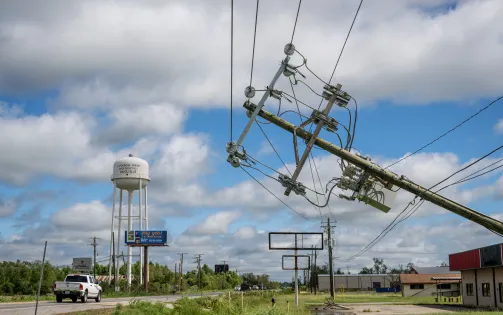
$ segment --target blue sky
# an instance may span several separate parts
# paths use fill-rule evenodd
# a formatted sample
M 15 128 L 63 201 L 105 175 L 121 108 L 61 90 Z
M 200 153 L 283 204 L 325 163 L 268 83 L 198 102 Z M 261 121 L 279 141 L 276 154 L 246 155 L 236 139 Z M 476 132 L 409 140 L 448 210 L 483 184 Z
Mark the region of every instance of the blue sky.
M 49 259 L 60 264 L 68 263 L 74 255 L 88 249 L 87 238 L 101 236 L 103 256 L 108 250 L 112 186 L 110 179 L 113 161 L 130 153 L 148 160 L 151 170 L 149 202 L 152 228 L 169 230 L 171 249 L 153 256 L 155 260 L 171 264 L 180 250 L 205 253 L 206 261 L 230 260 L 233 269 L 257 272 L 266 271 L 281 279 L 290 277 L 279 270 L 280 254 L 267 252 L 266 232 L 286 229 L 321 232 L 318 212 L 299 196 L 284 197 L 280 185 L 254 171 L 250 171 L 287 203 L 310 219 L 304 220 L 278 202 L 242 172 L 226 163 L 225 145 L 229 140 L 229 8 L 222 2 L 204 12 L 205 2 L 182 3 L 178 8 L 175 1 L 162 5 L 125 2 L 116 8 L 97 2 L 75 6 L 56 1 L 48 3 L 59 10 L 38 12 L 4 3 L 11 18 L 0 23 L 9 42 L 1 48 L 0 69 L 0 124 L 5 152 L 0 173 L 0 232 L 6 251 L 0 251 L 1 259 L 37 259 L 32 250 L 44 239 L 50 242 Z M 483 13 L 503 11 L 499 1 L 468 1 L 454 5 L 451 1 L 432 1 L 417 8 L 417 1 L 388 2 L 377 10 L 374 3 L 364 4 L 334 79 L 359 102 L 356 137 L 353 146 L 379 163 L 387 164 L 433 140 L 498 97 L 503 83 L 496 69 L 503 67 L 501 22 L 495 15 Z M 371 251 L 345 264 L 356 270 L 370 263 L 372 257 L 384 252 L 389 265 L 404 264 L 434 265 L 447 260 L 447 253 L 498 241 L 488 232 L 428 203 L 417 214 L 398 226 Z M 501 101 L 445 137 L 392 169 L 427 187 L 501 144 L 503 128 L 497 127 L 503 117 Z M 328 78 L 356 7 L 349 0 L 334 4 L 325 3 L 326 11 L 345 13 L 336 23 L 320 12 L 320 5 L 303 5 L 294 44 L 307 56 L 310 67 L 321 77 Z M 387 215 L 360 203 L 331 199 L 332 218 L 338 221 L 336 232 L 338 256 L 348 257 L 365 247 L 409 201 L 411 194 L 400 192 L 393 208 Z M 282 48 L 291 31 L 293 9 L 276 17 L 264 9 L 260 13 L 253 84 L 258 90 L 269 82 L 283 56 Z M 249 4 L 237 4 L 233 125 L 234 140 L 246 125 L 243 91 L 249 80 L 253 18 Z M 499 219 L 503 183 L 497 171 L 490 176 L 445 190 L 446 196 Z M 243 144 L 249 153 L 271 167 L 282 171 L 282 165 L 255 124 Z M 289 168 L 293 168 L 292 135 L 274 125 L 262 126 Z M 340 172 L 334 157 L 321 150 L 312 150 L 324 184 Z M 300 100 L 317 105 L 320 99 L 301 86 L 295 89 Z M 305 68 L 306 80 L 317 92 L 323 87 Z M 313 185 L 307 164 L 300 179 L 308 188 Z M 337 109 L 331 113 L 340 123 L 347 123 L 347 113 Z M 197 21 L 193 26 L 173 17 L 174 12 Z M 242 246 L 255 249 L 248 257 L 237 254 Z M 481 167 L 503 156 L 498 152 L 476 167 Z M 321 136 L 335 143 L 335 136 L 324 131 Z M 290 93 L 283 77 L 277 87 Z M 277 111 L 277 103 L 269 101 L 266 109 Z M 472 24 L 462 19 L 469 11 L 473 15 Z M 64 15 L 74 11 L 76 20 L 70 21 Z M 437 237 L 439 228 L 447 231 L 441 240 Z M 132 12 L 138 12 L 134 21 L 127 20 Z M 93 15 L 93 8 L 109 16 Z M 297 122 L 292 115 L 284 115 L 288 121 Z M 281 1 L 273 1 L 271 9 L 281 5 Z M 469 233 L 483 233 L 475 240 Z M 277 24 L 275 33 L 265 30 Z M 459 235 L 460 226 L 470 232 Z M 115 32 L 106 26 L 114 22 Z M 13 244 L 23 244 L 17 252 Z M 58 33 L 63 25 L 67 31 Z

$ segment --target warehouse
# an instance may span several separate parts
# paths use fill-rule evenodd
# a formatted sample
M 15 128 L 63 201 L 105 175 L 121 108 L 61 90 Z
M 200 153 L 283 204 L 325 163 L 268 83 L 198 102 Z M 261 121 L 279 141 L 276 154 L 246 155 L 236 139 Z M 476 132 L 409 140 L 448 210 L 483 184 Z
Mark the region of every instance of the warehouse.
M 334 277 L 334 289 L 337 290 L 343 289 L 364 290 L 374 290 L 378 288 L 392 288 L 394 283 L 397 288 L 399 285 L 399 275 L 391 274 L 356 274 L 342 275 L 336 274 Z M 318 281 L 319 291 L 330 291 L 330 278 L 328 274 L 318 274 Z
M 460 271 L 462 280 L 462 288 L 463 304 L 473 306 L 484 306 L 503 307 L 503 279 L 502 248 L 503 244 L 498 244 L 449 255 L 450 271 Z

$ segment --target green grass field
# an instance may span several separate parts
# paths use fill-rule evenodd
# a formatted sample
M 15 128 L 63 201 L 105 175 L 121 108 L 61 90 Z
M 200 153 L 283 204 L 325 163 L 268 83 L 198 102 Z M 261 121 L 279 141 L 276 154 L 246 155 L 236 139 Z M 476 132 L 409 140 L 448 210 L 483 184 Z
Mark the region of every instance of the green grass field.
M 134 302 L 127 306 L 118 306 L 114 309 L 69 313 L 64 315 L 82 315 L 86 314 L 93 315 L 169 315 L 233 315 L 237 314 L 248 315 L 277 315 L 281 314 L 304 315 L 312 315 L 307 306 L 311 303 L 322 303 L 327 295 L 301 295 L 299 301 L 300 306 L 297 310 L 294 305 L 294 294 L 285 294 L 276 296 L 277 304 L 273 307 L 271 306 L 271 293 L 256 293 L 250 294 L 245 294 L 242 299 L 241 294 L 230 294 L 230 301 L 228 293 L 218 298 L 213 298 L 207 297 L 195 299 L 183 299 L 175 303 L 173 308 L 169 308 L 160 303 L 138 302 Z M 423 298 L 404 299 L 400 299 L 396 296 L 391 295 L 383 296 L 380 294 L 353 294 L 345 295 L 344 300 L 351 300 L 351 303 L 376 302 L 417 304 L 415 302 L 424 303 L 430 303 L 430 301 Z M 455 313 L 460 315 L 467 314 L 488 315 L 503 314 L 503 312 L 482 312 L 468 311 Z M 432 309 L 431 315 L 440 314 L 446 313 L 434 313 L 437 311 Z

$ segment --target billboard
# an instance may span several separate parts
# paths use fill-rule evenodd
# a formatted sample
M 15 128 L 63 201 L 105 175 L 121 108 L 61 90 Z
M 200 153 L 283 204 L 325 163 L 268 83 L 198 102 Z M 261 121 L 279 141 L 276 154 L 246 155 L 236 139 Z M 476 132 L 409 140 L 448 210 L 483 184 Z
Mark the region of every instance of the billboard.
M 72 267 L 73 271 L 84 272 L 91 272 L 92 268 L 92 258 L 73 258 Z
M 167 231 L 125 231 L 125 244 L 129 246 L 166 246 L 167 240 Z
M 227 264 L 216 264 L 215 267 L 215 273 L 224 273 L 229 271 L 229 265 Z
M 269 232 L 269 250 L 323 250 L 324 241 L 323 238 L 323 233 L 317 232 Z

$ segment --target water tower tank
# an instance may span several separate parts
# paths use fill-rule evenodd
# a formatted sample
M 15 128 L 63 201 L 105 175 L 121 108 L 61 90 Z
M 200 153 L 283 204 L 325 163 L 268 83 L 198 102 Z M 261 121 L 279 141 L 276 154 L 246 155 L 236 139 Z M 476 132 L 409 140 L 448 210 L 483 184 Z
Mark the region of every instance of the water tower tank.
M 124 158 L 119 159 L 114 163 L 113 170 L 113 174 L 111 178 L 112 181 L 115 181 L 117 188 L 130 191 L 139 190 L 140 188 L 140 178 L 141 180 L 141 188 L 145 188 L 150 180 L 149 175 L 149 167 L 148 163 L 144 160 L 139 158 L 134 157 L 130 153 L 129 156 Z

